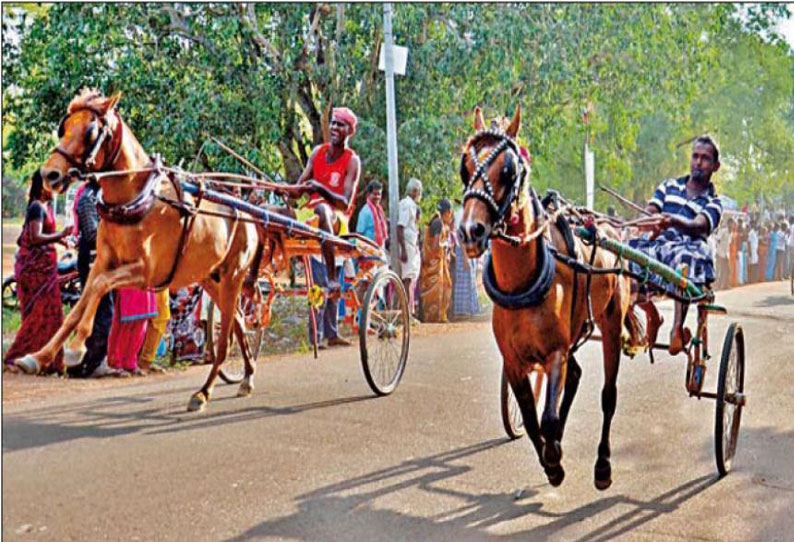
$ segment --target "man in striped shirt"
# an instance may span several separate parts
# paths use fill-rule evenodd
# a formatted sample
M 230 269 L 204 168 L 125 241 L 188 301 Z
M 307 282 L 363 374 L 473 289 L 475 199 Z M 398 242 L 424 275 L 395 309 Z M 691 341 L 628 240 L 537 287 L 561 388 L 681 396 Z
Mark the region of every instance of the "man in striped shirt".
M 630 240 L 629 244 L 657 260 L 681 272 L 685 267 L 687 278 L 700 286 L 710 284 L 715 279 L 713 258 L 707 242 L 708 236 L 717 229 L 722 213 L 722 207 L 710 178 L 720 167 L 718 146 L 711 137 L 703 135 L 695 139 L 690 158 L 690 174 L 679 178 L 666 180 L 658 186 L 645 209 L 652 214 L 662 214 L 659 222 L 651 228 L 651 237 Z M 669 352 L 675 354 L 681 352 L 689 341 L 683 326 L 686 315 L 686 305 L 676 302 L 675 309 L 675 319 L 670 339 Z M 654 343 L 658 327 L 662 322 L 652 303 L 641 303 L 640 307 L 648 313 L 649 337 Z M 674 286 L 655 275 L 650 275 L 652 280 L 672 290 Z M 634 271 L 643 272 L 633 261 L 631 266 Z

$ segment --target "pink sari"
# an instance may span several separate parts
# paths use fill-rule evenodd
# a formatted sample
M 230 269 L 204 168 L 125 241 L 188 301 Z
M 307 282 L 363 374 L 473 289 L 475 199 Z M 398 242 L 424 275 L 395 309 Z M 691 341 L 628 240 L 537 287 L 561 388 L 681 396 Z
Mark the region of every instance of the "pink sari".
M 138 354 L 143 344 L 149 319 L 157 316 L 155 296 L 153 290 L 142 290 L 131 288 L 121 288 L 115 292 L 114 312 L 112 325 L 108 342 L 108 365 L 114 368 L 132 371 L 138 368 Z

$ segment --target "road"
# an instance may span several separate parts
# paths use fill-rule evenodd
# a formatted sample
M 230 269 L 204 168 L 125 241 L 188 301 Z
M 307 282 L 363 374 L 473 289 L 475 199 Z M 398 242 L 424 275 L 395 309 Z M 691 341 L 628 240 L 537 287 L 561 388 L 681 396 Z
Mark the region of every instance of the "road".
M 257 388 L 251 399 L 234 398 L 236 387 L 220 385 L 207 411 L 191 415 L 184 410 L 190 393 L 199 387 L 207 372 L 203 366 L 175 375 L 101 384 L 37 378 L 50 393 L 16 394 L 25 376 L 4 379 L 2 535 L 4 540 L 113 541 L 500 541 L 791 541 L 794 530 L 794 334 L 794 302 L 786 283 L 776 282 L 721 292 L 719 299 L 732 313 L 712 320 L 709 334 L 718 346 L 731 319 L 743 324 L 748 347 L 746 386 L 748 396 L 733 473 L 718 480 L 713 459 L 714 403 L 688 398 L 683 387 L 684 361 L 660 355 L 653 367 L 645 357 L 623 359 L 612 439 L 614 485 L 602 493 L 593 488 L 592 473 L 601 422 L 599 399 L 602 374 L 598 344 L 587 344 L 580 355 L 584 374 L 563 443 L 567 476 L 560 488 L 549 487 L 527 440 L 508 441 L 502 432 L 498 404 L 500 360 L 487 322 L 446 328 L 419 326 L 403 381 L 394 395 L 376 400 L 369 391 L 359 368 L 357 348 L 325 350 L 318 361 L 302 355 L 260 361 Z M 706 386 L 713 387 L 717 363 L 713 363 Z M 671 305 L 662 307 L 670 322 Z

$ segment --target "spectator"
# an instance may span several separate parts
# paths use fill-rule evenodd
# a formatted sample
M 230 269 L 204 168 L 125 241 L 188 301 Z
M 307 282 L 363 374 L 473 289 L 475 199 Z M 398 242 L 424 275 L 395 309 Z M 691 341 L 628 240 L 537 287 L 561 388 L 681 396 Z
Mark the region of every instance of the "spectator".
M 399 248 L 401 266 L 400 274 L 409 296 L 409 301 L 412 313 L 415 307 L 414 298 L 413 282 L 419 277 L 421 262 L 421 258 L 418 243 L 419 234 L 418 227 L 419 208 L 417 203 L 421 200 L 422 190 L 422 182 L 415 178 L 410 178 L 406 188 L 406 196 L 400 201 L 398 210 L 397 240 Z
M 786 277 L 790 278 L 792 273 L 794 273 L 794 215 L 789 216 L 789 228 L 787 240 L 787 255 L 788 255 L 786 271 L 787 273 Z
M 96 255 L 96 240 L 100 218 L 96 208 L 97 195 L 100 189 L 98 182 L 92 178 L 80 187 L 75 198 L 73 213 L 78 234 L 78 270 L 81 287 L 85 288 L 89 272 Z M 118 371 L 109 367 L 106 360 L 108 349 L 108 341 L 113 315 L 113 301 L 112 294 L 108 293 L 101 299 L 96 311 L 92 331 L 86 342 L 86 351 L 79 365 L 68 369 L 69 375 L 75 377 L 85 377 L 118 376 Z
M 452 281 L 450 272 L 451 258 L 453 247 L 450 241 L 451 228 L 454 222 L 451 203 L 448 199 L 442 199 L 438 206 L 438 210 L 429 223 L 426 230 L 423 244 L 420 283 L 422 310 L 422 318 L 424 322 L 435 322 L 446 323 L 452 294 Z
M 376 180 L 371 180 L 367 187 L 367 198 L 366 203 L 361 209 L 358 216 L 356 231 L 368 238 L 376 242 L 381 248 L 385 247 L 388 236 L 388 223 L 385 216 L 385 213 L 380 203 L 382 196 L 382 184 Z
M 728 287 L 730 278 L 730 262 L 729 264 L 731 233 L 726 225 L 718 229 L 716 236 L 717 276 L 716 289 L 724 289 Z
M 17 241 L 19 247 L 13 271 L 17 280 L 17 292 L 22 319 L 21 325 L 4 359 L 4 368 L 13 372 L 20 369 L 27 373 L 58 371 L 63 369 L 63 353 L 62 349 L 48 366 L 41 367 L 36 359 L 29 355 L 41 349 L 54 335 L 60 327 L 63 319 L 62 306 L 57 268 L 57 255 L 54 245 L 72 233 L 72 225 L 68 225 L 61 231 L 57 233 L 54 214 L 50 203 L 53 194 L 44 188 L 41 175 L 37 170 L 32 177 L 27 208 L 21 233 Z
M 787 224 L 783 221 L 778 222 L 778 240 L 776 250 L 777 251 L 776 258 L 775 272 L 774 273 L 775 280 L 782 280 L 785 274 L 786 254 L 786 249 L 788 238 Z
M 154 363 L 159 345 L 166 330 L 170 319 L 169 292 L 167 287 L 155 293 L 155 308 L 157 315 L 152 318 L 148 323 L 144 340 L 139 356 L 138 363 L 139 368 L 145 372 L 164 372 L 164 369 Z
M 749 261 L 748 268 L 748 283 L 758 282 L 758 268 L 759 256 L 758 252 L 759 248 L 759 238 L 755 223 L 751 222 L 749 226 L 748 239 L 748 257 Z
M 456 256 L 454 264 L 453 297 L 453 317 L 466 316 L 473 316 L 480 312 L 479 300 L 477 294 L 477 259 L 469 259 L 463 251 L 459 243 L 455 243 L 455 252 Z M 461 223 L 463 213 L 462 208 L 456 213 L 455 222 L 456 220 L 455 232 Z
M 728 221 L 728 227 L 730 234 L 729 261 L 730 271 L 730 287 L 735 287 L 739 285 L 739 258 L 738 254 L 739 250 L 740 238 L 736 221 L 731 217 Z
M 170 299 L 169 308 L 171 315 L 168 327 L 171 338 L 171 349 L 175 361 L 190 361 L 194 363 L 202 363 L 206 341 L 205 330 L 200 326 L 203 290 L 198 284 L 179 289 L 175 292 L 170 293 Z
M 758 282 L 761 282 L 765 280 L 765 274 L 769 241 L 769 233 L 766 227 L 762 225 L 759 229 L 759 261 L 757 270 L 758 272 Z
M 773 222 L 770 227 L 769 240 L 769 245 L 767 255 L 766 268 L 766 272 L 765 276 L 767 281 L 775 280 L 775 272 L 777 257 L 777 247 L 779 242 L 778 225 Z
M 146 334 L 147 320 L 157 316 L 153 290 L 142 290 L 134 288 L 119 288 L 114 296 L 115 302 L 113 318 L 108 344 L 108 365 L 116 370 L 123 371 L 120 376 L 141 376 L 145 375 L 138 365 L 138 355 Z

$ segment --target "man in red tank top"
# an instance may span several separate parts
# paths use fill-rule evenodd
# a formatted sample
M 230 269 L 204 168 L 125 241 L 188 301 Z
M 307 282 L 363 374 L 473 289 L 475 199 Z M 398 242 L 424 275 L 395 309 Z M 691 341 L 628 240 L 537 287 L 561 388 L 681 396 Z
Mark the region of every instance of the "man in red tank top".
M 348 138 L 355 133 L 357 118 L 349 108 L 334 108 L 330 125 L 330 142 L 317 146 L 312 152 L 303 171 L 296 184 L 288 193 L 292 197 L 297 198 L 308 192 L 309 200 L 303 207 L 312 209 L 319 220 L 319 228 L 332 234 L 338 231 L 340 215 L 348 219 L 354 209 L 360 171 L 360 160 L 354 151 L 347 146 Z M 326 243 L 323 247 L 323 255 L 329 279 L 329 289 L 339 288 L 334 260 L 334 247 Z

